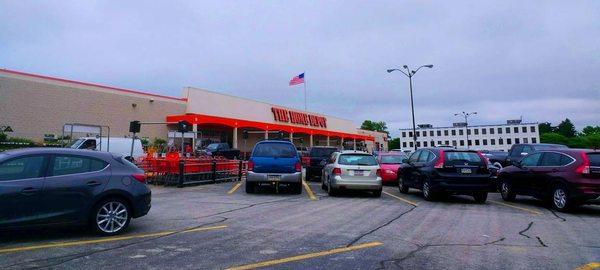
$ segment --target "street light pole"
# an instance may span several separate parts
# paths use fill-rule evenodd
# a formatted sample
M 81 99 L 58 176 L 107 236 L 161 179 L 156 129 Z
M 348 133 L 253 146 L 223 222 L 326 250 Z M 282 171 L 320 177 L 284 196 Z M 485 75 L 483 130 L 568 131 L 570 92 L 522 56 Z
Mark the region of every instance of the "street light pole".
M 415 70 L 411 71 L 407 65 L 404 65 L 403 68 L 405 68 L 407 72 L 405 72 L 400 69 L 388 69 L 387 72 L 390 73 L 394 71 L 399 71 L 409 78 L 409 88 L 410 92 L 411 110 L 412 115 L 413 135 L 413 145 L 415 150 L 417 150 L 417 143 L 416 126 L 414 110 L 413 94 L 412 79 L 412 78 L 422 67 L 433 68 L 433 65 L 425 65 L 421 66 Z
M 463 111 L 464 112 L 458 113 L 453 114 L 456 116 L 463 116 L 465 120 L 465 124 L 466 140 L 467 149 L 469 149 L 469 138 L 468 121 L 468 117 L 471 115 L 476 115 L 477 113 L 478 112 L 473 112 L 467 113 Z

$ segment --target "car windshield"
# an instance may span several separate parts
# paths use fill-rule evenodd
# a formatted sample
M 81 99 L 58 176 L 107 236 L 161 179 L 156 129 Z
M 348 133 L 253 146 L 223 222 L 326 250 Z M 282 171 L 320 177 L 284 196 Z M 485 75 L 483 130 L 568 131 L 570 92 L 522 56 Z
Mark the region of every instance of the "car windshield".
M 400 164 L 405 157 L 406 156 L 400 155 L 382 155 L 381 158 L 380 163 L 383 164 Z
M 339 156 L 338 164 L 343 165 L 351 165 L 368 166 L 372 166 L 377 165 L 377 161 L 375 159 L 372 155 L 360 154 L 343 154 Z
M 212 143 L 214 144 L 209 144 L 206 148 L 206 149 L 211 150 L 217 150 L 219 145 L 218 143 Z
M 288 143 L 261 143 L 257 144 L 252 154 L 253 157 L 267 157 L 288 158 L 295 157 L 298 155 L 296 150 L 294 146 Z
M 310 152 L 310 156 L 315 157 L 327 157 L 331 155 L 332 153 L 336 151 L 336 149 L 334 148 L 312 148 Z
M 79 148 L 85 141 L 85 139 L 79 139 L 75 141 L 69 146 L 69 147 L 73 149 L 79 149 Z
M 475 152 L 465 152 L 454 151 L 450 152 L 446 152 L 444 153 L 445 161 L 446 162 L 450 164 L 459 163 L 475 164 L 479 164 L 483 163 L 479 155 Z

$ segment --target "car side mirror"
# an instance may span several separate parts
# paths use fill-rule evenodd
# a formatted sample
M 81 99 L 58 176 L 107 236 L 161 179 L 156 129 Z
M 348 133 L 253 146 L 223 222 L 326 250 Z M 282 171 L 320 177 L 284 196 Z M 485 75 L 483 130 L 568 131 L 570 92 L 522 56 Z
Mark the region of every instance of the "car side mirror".
M 409 163 L 407 158 L 403 158 L 401 162 L 404 163 Z
M 521 162 L 519 161 L 515 161 L 514 160 L 513 165 L 518 168 L 523 168 L 523 166 Z
M 520 154 L 521 156 L 525 156 L 529 153 L 525 152 L 521 152 Z

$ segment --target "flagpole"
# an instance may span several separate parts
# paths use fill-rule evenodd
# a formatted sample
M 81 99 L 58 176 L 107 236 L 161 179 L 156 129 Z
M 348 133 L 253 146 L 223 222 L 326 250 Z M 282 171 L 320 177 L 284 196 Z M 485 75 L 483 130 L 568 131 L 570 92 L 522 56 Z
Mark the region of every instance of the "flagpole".
M 304 94 L 305 100 L 305 104 L 304 108 L 306 112 L 307 110 L 307 90 L 306 75 L 305 71 L 303 72 L 304 76 Z

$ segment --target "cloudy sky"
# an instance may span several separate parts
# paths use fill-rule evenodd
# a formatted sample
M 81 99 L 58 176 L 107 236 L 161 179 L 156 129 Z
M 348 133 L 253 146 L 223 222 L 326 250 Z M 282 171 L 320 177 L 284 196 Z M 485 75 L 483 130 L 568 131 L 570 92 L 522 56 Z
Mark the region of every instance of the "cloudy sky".
M 478 115 L 472 118 L 471 124 L 492 124 L 522 117 L 527 122 L 558 122 L 568 116 L 580 128 L 589 124 L 600 125 L 600 1 L 188 1 L 0 1 L 0 67 L 175 96 L 180 96 L 183 86 L 192 86 L 303 109 L 303 87 L 287 87 L 291 77 L 305 71 L 308 84 L 308 110 L 354 120 L 358 125 L 365 119 L 386 121 L 392 131 L 411 126 L 408 79 L 400 73 L 385 73 L 388 68 L 434 64 L 434 69 L 422 69 L 414 76 L 414 92 L 417 123 L 429 123 L 438 126 L 460 121 L 453 114 L 460 111 L 477 111 Z

